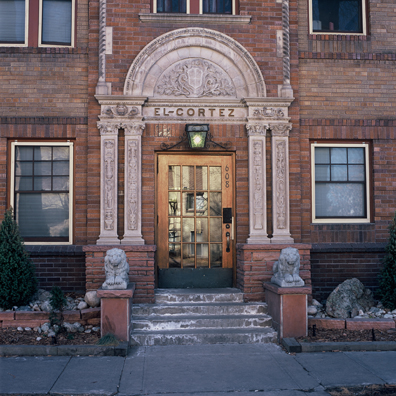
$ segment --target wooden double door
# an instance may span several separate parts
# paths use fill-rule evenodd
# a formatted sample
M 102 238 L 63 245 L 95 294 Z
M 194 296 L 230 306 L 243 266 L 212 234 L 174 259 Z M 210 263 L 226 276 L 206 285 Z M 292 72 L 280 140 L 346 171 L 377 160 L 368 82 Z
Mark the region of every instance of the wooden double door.
M 233 154 L 215 155 L 204 155 L 193 153 L 186 154 L 158 154 L 157 171 L 157 260 L 158 288 L 200 288 L 233 287 L 234 250 L 234 158 Z

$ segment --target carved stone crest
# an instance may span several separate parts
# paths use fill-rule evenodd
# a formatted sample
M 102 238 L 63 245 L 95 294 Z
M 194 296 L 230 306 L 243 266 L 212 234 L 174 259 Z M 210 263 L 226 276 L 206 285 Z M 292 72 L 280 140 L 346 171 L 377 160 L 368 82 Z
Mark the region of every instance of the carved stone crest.
M 254 109 L 253 114 L 254 117 L 262 117 L 276 119 L 281 119 L 285 117 L 284 112 L 280 109 L 263 107 L 262 109 L 258 108 Z
M 210 62 L 200 59 L 191 59 L 177 64 L 177 65 L 160 77 L 154 92 L 158 95 L 173 96 L 182 96 L 194 98 L 207 97 L 236 96 L 236 90 L 229 76 L 219 67 Z

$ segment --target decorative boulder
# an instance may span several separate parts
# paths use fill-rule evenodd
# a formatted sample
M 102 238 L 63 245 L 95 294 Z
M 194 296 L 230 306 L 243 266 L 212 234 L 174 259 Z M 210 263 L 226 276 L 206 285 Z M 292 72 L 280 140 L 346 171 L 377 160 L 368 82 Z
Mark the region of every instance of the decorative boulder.
M 127 261 L 125 252 L 122 249 L 114 248 L 107 251 L 105 259 L 105 265 L 106 281 L 102 284 L 102 289 L 107 290 L 122 290 L 127 289 L 129 281 L 129 265 Z
M 273 268 L 274 276 L 271 278 L 271 282 L 276 284 L 282 287 L 297 287 L 304 286 L 304 282 L 299 275 L 300 263 L 300 257 L 298 249 L 289 247 L 288 248 L 282 249 L 279 258 L 279 260 L 275 262 Z
M 326 312 L 329 316 L 337 318 L 343 318 L 354 317 L 358 315 L 360 309 L 364 312 L 370 309 L 370 308 L 376 304 L 370 289 L 366 289 L 362 283 L 357 278 L 353 278 L 345 281 L 336 287 L 327 299 L 326 306 Z
M 97 295 L 97 292 L 95 291 L 88 291 L 85 295 L 84 301 L 92 308 L 97 307 L 100 305 L 100 299 Z

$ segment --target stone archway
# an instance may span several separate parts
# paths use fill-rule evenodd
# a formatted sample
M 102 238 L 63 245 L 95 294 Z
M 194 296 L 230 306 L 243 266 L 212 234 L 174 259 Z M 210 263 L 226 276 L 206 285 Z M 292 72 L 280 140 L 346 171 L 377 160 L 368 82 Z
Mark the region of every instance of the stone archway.
M 194 59 L 204 59 L 217 67 L 220 73 L 229 77 L 234 82 L 236 98 L 255 97 L 266 97 L 266 89 L 264 80 L 258 65 L 250 54 L 236 41 L 223 33 L 203 28 L 186 28 L 168 32 L 149 43 L 134 60 L 127 74 L 124 87 L 124 96 L 140 96 L 149 97 L 162 96 L 155 89 L 157 85 L 157 81 L 171 71 L 174 67 L 183 62 Z

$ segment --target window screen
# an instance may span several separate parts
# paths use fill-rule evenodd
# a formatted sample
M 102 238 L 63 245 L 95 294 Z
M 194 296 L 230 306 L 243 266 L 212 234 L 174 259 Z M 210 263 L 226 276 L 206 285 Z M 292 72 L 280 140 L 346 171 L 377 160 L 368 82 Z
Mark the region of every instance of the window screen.
M 72 14 L 72 0 L 43 0 L 42 11 L 42 44 L 52 44 L 71 45 Z
M 0 43 L 21 44 L 25 43 L 25 0 L 0 0 Z

